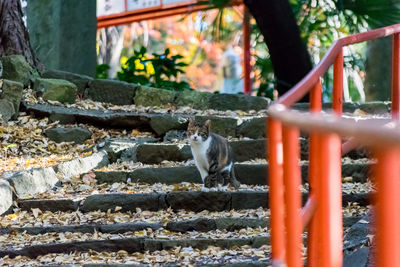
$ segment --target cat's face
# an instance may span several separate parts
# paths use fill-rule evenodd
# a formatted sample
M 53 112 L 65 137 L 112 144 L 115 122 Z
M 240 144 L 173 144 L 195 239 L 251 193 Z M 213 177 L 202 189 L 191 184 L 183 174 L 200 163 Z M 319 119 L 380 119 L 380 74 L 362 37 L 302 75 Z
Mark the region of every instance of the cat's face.
M 188 137 L 191 143 L 201 143 L 207 140 L 209 136 L 210 132 L 210 120 L 207 120 L 204 124 L 196 123 L 192 118 L 191 120 L 190 118 L 188 127 L 187 132 Z

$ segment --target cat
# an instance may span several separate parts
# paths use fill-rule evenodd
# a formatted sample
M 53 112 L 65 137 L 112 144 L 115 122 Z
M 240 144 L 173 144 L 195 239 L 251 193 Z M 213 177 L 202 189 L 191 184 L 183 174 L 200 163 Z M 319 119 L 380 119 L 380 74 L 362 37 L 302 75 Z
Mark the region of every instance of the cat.
M 206 192 L 219 190 L 226 191 L 229 182 L 237 190 L 240 186 L 240 182 L 235 178 L 234 168 L 233 153 L 231 148 L 226 139 L 210 131 L 211 121 L 207 120 L 204 124 L 197 123 L 190 117 L 187 132 L 192 153 L 196 166 L 200 173 L 203 182 L 202 191 Z

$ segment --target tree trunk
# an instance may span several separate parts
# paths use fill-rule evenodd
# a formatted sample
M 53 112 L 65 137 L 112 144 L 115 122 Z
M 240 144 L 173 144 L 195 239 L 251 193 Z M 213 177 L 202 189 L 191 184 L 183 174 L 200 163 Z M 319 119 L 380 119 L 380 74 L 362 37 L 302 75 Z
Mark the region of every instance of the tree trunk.
M 254 17 L 268 47 L 277 83 L 276 89 L 281 96 L 302 79 L 312 68 L 311 60 L 305 44 L 302 42 L 299 29 L 296 23 L 296 20 L 288 0 L 244 0 L 244 4 L 246 5 L 253 17 Z M 307 101 L 308 97 L 305 97 L 301 100 Z
M 18 54 L 24 56 L 28 63 L 33 67 L 37 69 L 41 69 L 41 65 L 34 53 L 30 43 L 29 36 L 28 32 L 23 22 L 23 16 L 22 11 L 21 4 L 20 0 L 0 0 L 0 57 L 5 55 Z

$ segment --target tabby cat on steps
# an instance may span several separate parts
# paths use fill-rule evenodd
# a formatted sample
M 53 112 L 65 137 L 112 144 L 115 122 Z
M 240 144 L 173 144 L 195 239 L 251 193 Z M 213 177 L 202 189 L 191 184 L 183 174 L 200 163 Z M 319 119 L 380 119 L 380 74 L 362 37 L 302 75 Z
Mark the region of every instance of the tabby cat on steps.
M 226 139 L 210 131 L 211 122 L 208 120 L 203 124 L 198 123 L 191 119 L 190 118 L 187 133 L 188 134 L 191 149 L 196 166 L 200 173 L 203 182 L 202 191 L 213 191 L 220 190 L 225 191 L 229 183 L 237 189 L 240 187 L 240 183 L 236 178 L 234 172 L 233 152 Z

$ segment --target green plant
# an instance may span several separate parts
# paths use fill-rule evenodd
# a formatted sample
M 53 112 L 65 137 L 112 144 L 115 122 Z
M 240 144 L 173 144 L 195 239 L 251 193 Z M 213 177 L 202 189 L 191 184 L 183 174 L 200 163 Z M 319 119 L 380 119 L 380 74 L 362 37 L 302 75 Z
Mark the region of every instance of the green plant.
M 96 78 L 99 79 L 107 79 L 108 77 L 108 71 L 110 68 L 111 67 L 107 64 L 100 64 L 96 66 Z
M 181 61 L 183 57 L 180 55 L 170 55 L 170 50 L 166 49 L 163 54 L 158 54 L 154 53 L 150 56 L 147 55 L 147 50 L 145 47 L 141 47 L 139 51 L 135 50 L 130 58 L 122 65 L 121 70 L 117 74 L 117 79 L 131 83 L 137 83 L 143 85 L 172 90 L 180 91 L 191 88 L 188 83 L 184 81 L 178 81 L 179 74 L 184 72 L 182 68 L 187 66 L 187 64 Z

